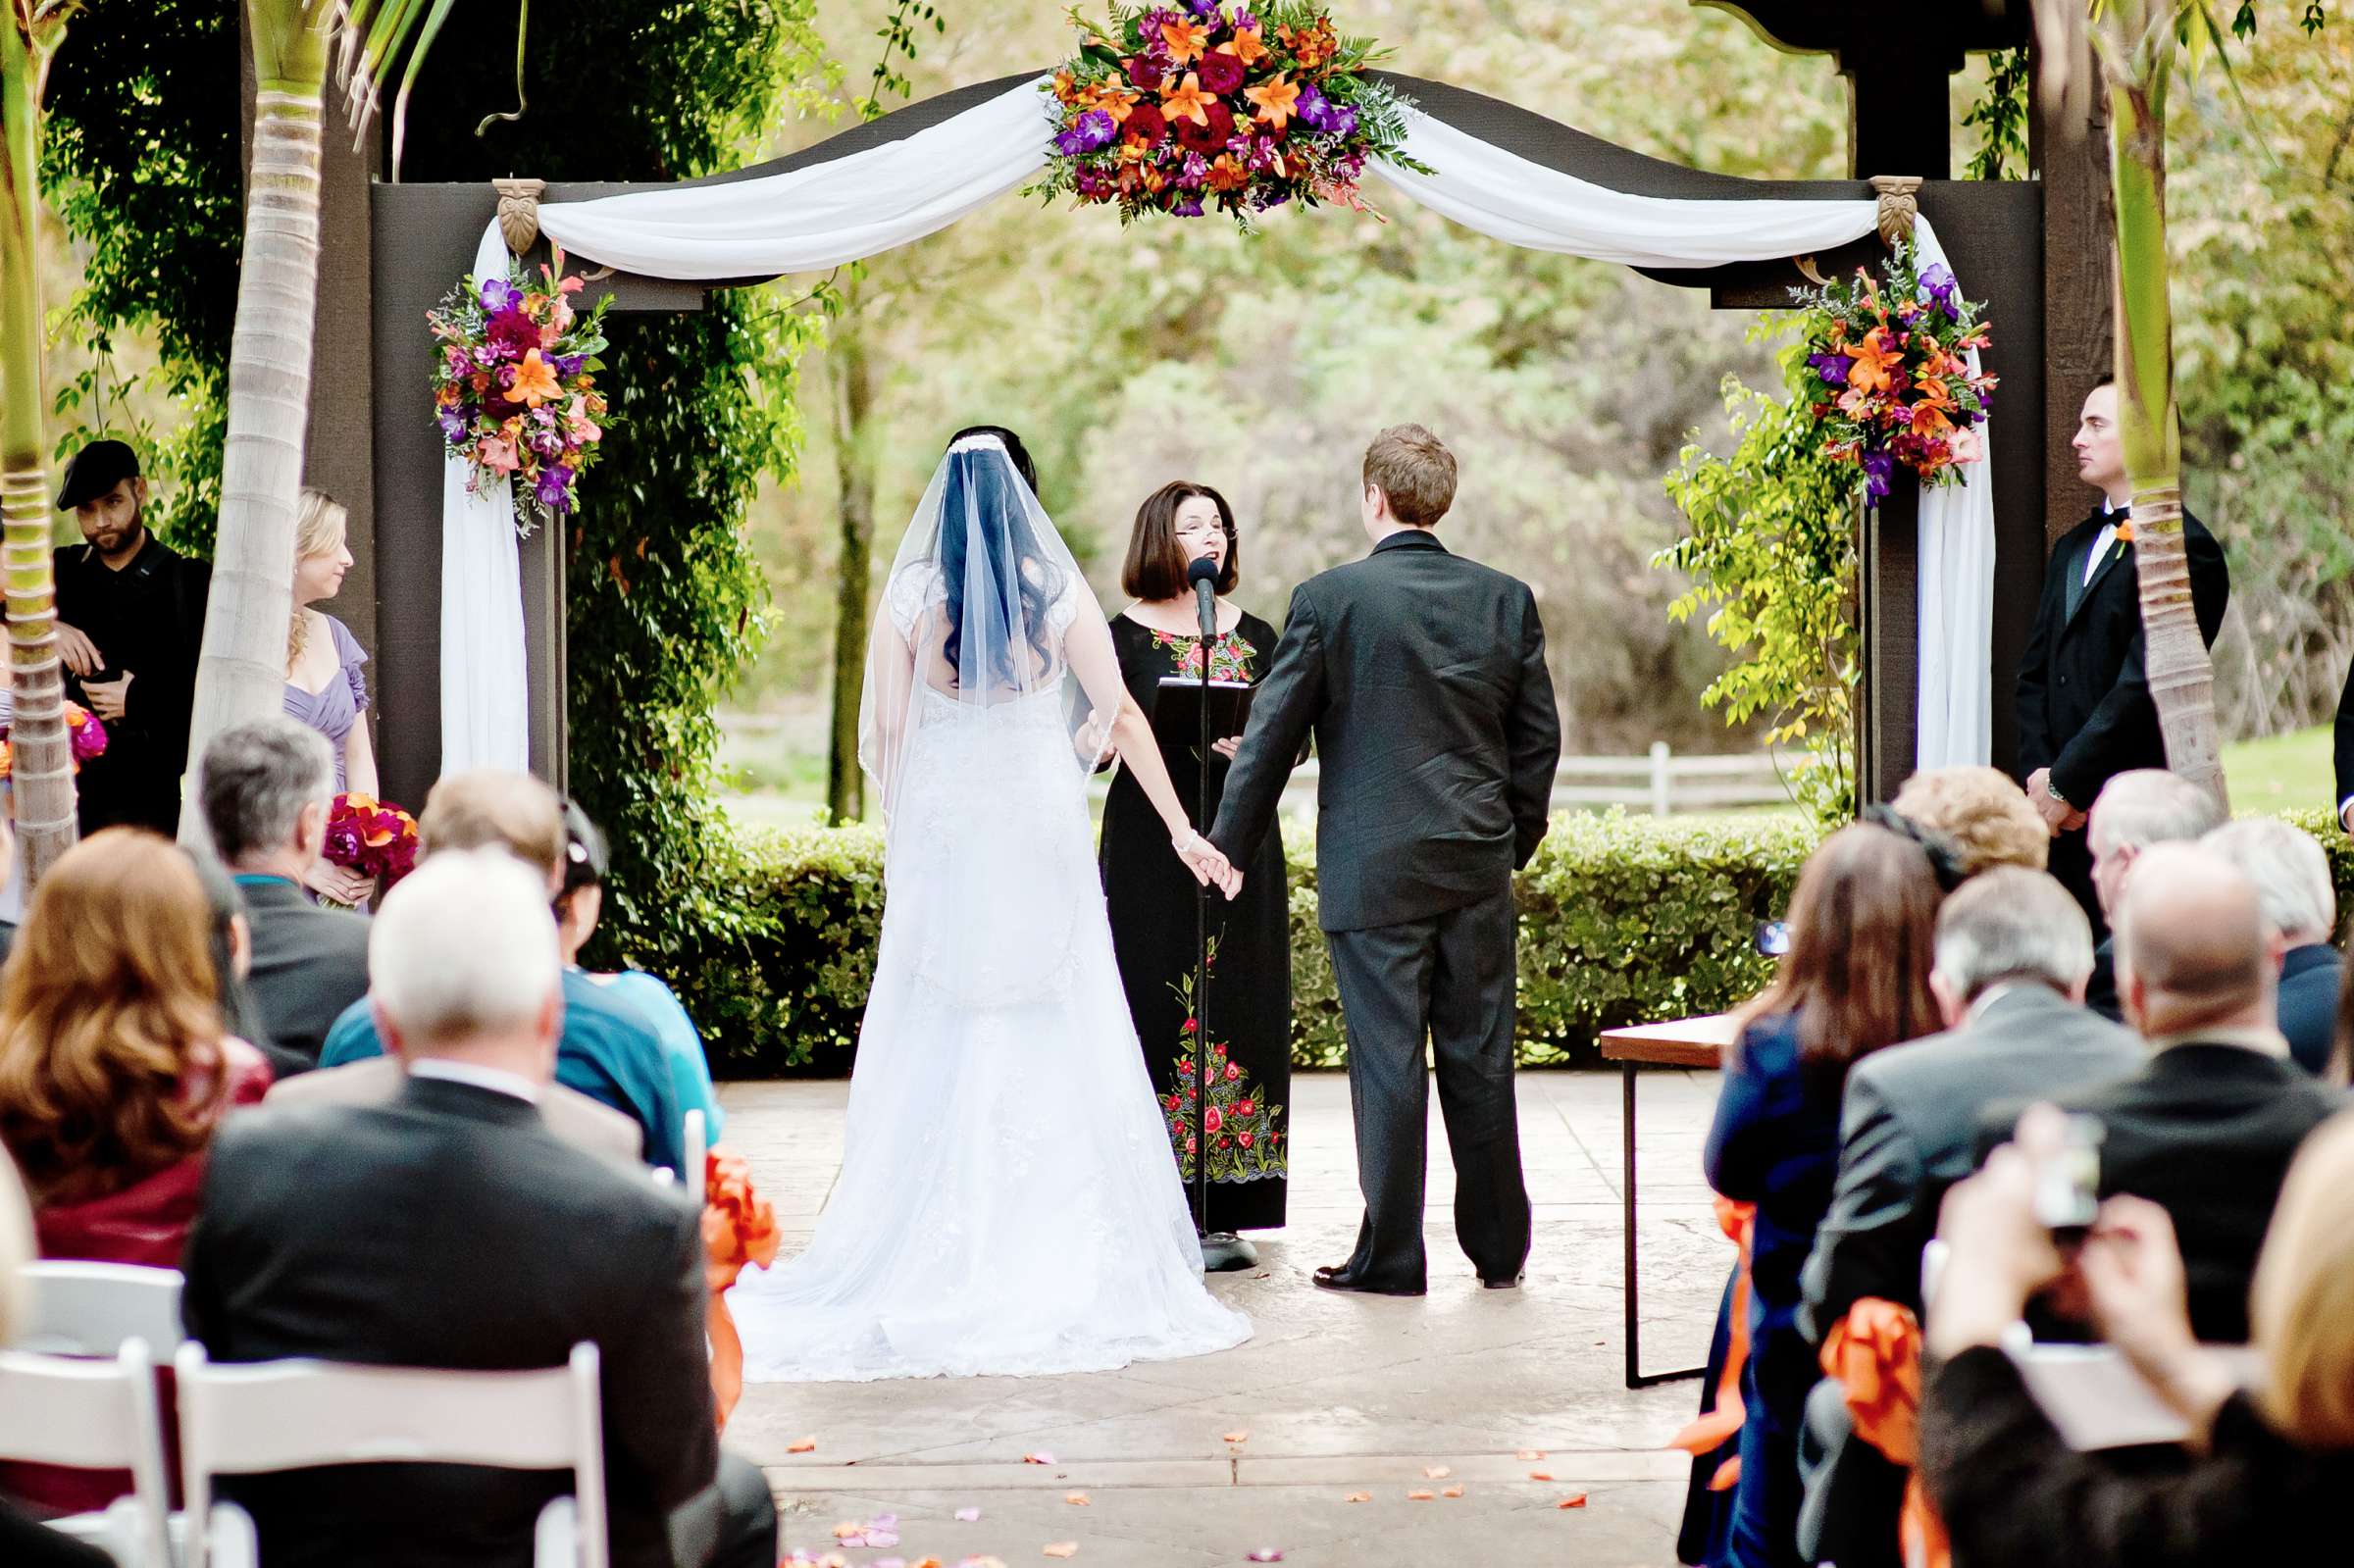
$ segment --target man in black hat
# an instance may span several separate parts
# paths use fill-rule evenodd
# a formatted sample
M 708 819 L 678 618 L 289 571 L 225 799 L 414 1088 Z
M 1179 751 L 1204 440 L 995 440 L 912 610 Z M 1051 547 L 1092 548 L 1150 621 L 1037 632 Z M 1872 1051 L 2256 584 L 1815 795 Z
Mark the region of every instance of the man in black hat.
M 194 682 L 210 581 L 210 564 L 184 557 L 155 538 L 142 524 L 149 489 L 129 445 L 102 438 L 86 444 L 70 462 L 56 507 L 75 514 L 85 543 L 57 549 L 54 560 L 60 651 L 68 670 L 69 693 L 98 717 L 109 733 L 106 752 L 84 762 L 77 781 L 82 834 L 117 825 L 146 826 L 171 835 L 179 827 Z

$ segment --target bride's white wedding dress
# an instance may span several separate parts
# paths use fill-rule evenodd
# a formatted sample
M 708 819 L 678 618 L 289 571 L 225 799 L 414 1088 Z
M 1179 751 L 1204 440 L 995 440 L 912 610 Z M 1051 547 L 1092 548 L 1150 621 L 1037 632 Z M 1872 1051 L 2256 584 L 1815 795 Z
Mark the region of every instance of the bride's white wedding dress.
M 843 1167 L 808 1249 L 769 1270 L 747 1269 L 730 1295 L 752 1381 L 852 1381 L 937 1375 L 1027 1375 L 1098 1370 L 1225 1349 L 1249 1338 L 1249 1322 L 1206 1291 L 1198 1241 L 1116 969 L 1084 793 L 1058 683 L 992 703 L 968 702 L 918 678 L 906 698 L 886 864 L 887 902 L 878 961 L 852 1076 Z M 941 574 L 921 565 L 894 572 L 885 607 L 903 637 L 937 614 Z M 1079 614 L 1101 615 L 1074 571 L 1044 613 L 1057 651 Z

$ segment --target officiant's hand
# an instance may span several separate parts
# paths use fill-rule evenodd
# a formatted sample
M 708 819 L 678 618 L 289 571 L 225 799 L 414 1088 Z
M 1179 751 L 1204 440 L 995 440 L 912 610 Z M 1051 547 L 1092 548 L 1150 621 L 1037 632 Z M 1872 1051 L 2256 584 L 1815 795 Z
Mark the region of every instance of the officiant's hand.
M 1243 739 L 1242 735 L 1235 735 L 1213 741 L 1211 748 L 1215 753 L 1232 761 L 1237 755 Z

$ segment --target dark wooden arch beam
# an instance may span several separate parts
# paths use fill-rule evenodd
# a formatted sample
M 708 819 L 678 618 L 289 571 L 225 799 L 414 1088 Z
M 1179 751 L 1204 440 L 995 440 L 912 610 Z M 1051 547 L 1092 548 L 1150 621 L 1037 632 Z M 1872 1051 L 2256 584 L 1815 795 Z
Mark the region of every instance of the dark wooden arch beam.
M 389 797 L 418 803 L 439 770 L 440 438 L 427 416 L 424 314 L 471 265 L 477 241 L 496 207 L 488 184 L 377 184 L 372 188 L 374 463 L 378 500 L 379 683 L 384 787 Z M 1996 760 L 2008 761 L 2013 747 L 2007 673 L 2017 665 L 2041 570 L 2042 387 L 2039 345 L 2043 279 L 2041 189 L 2036 184 L 1929 181 L 1919 197 L 1972 296 L 1985 300 L 1999 334 L 1989 365 L 2004 379 L 1995 446 L 1998 553 L 1995 633 Z M 1692 170 L 1617 146 L 1528 110 L 1444 83 L 1391 75 L 1387 79 L 1439 118 L 1536 164 L 1634 194 L 1707 200 L 1872 199 L 1862 181 L 1763 181 Z M 1911 769 L 1917 667 L 1915 521 L 1910 494 L 1899 489 L 1867 543 L 1864 589 L 1867 690 L 1862 703 L 1863 785 L 1870 798 L 1887 795 Z M 562 549 L 543 530 L 523 548 L 534 770 L 562 784 L 565 753 Z M 792 156 L 684 183 L 723 185 L 816 165 L 910 135 L 1040 76 L 1032 72 L 959 88 L 854 126 Z M 1780 306 L 1803 277 L 1789 259 L 1707 269 L 1644 271 L 1666 284 L 1705 288 L 1721 309 Z M 595 285 L 621 310 L 698 310 L 706 290 L 767 281 L 754 278 L 701 283 L 615 275 Z M 551 183 L 543 200 L 568 203 L 673 184 Z M 1869 239 L 1816 259 L 1824 270 L 1860 265 L 1878 253 Z

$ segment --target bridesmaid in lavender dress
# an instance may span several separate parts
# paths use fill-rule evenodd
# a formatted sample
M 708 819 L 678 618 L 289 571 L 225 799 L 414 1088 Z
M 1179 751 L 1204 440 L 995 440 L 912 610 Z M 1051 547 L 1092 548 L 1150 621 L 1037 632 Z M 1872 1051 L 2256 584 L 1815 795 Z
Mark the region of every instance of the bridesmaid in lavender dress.
M 284 713 L 324 734 L 335 750 L 335 789 L 370 795 L 378 793 L 377 770 L 366 716 L 370 698 L 362 666 L 367 656 L 341 621 L 308 606 L 334 596 L 353 561 L 346 544 L 346 508 L 318 490 L 304 489 L 299 509 Z M 347 906 L 361 906 L 377 891 L 375 881 L 322 861 L 315 865 L 306 883 L 314 892 Z

